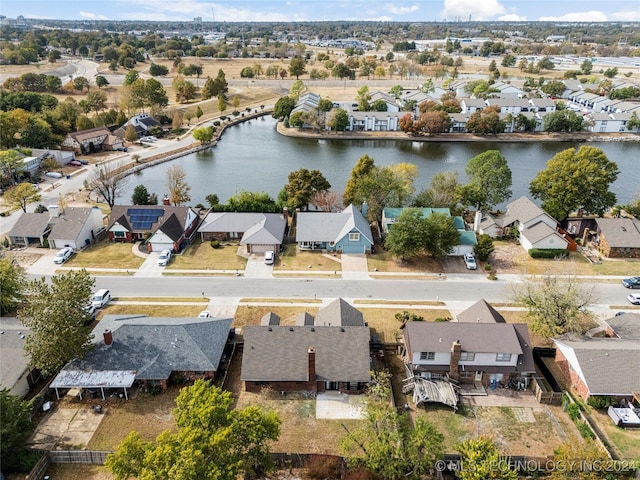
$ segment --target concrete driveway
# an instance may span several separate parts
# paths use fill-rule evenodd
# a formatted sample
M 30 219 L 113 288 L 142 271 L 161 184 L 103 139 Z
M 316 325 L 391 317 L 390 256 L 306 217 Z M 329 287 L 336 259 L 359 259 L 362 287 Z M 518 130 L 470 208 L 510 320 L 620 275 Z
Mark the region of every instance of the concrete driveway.
M 342 253 L 340 257 L 342 268 L 342 278 L 349 280 L 365 280 L 369 279 L 369 274 L 368 269 L 367 258 L 365 254 L 346 254 Z
M 363 395 L 348 395 L 335 391 L 330 391 L 317 394 L 316 401 L 316 419 L 363 419 L 364 413 L 365 399 Z
M 245 277 L 254 278 L 272 278 L 273 265 L 266 265 L 264 262 L 264 254 L 262 253 L 256 254 L 254 253 L 249 256 L 245 267 L 244 274 Z

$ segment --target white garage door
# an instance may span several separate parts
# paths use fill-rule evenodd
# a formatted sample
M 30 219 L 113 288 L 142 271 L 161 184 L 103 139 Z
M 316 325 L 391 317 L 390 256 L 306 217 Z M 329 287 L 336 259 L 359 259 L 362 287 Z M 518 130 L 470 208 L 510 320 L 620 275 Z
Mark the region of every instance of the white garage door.
M 252 253 L 263 253 L 270 250 L 274 250 L 274 246 L 273 245 L 261 244 L 253 244 L 252 246 L 251 244 L 251 249 Z
M 173 243 L 164 243 L 155 242 L 151 243 L 153 253 L 154 252 L 160 252 L 164 250 L 172 250 L 173 248 Z

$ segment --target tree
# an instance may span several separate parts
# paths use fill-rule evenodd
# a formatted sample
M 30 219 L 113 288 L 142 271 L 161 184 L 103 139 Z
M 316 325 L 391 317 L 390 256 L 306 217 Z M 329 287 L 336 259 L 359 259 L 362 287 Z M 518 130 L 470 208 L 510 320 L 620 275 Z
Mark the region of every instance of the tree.
M 219 198 L 217 194 L 209 194 L 205 196 L 205 199 L 209 205 L 211 209 L 215 208 L 219 203 Z
M 296 80 L 298 80 L 300 75 L 307 73 L 306 68 L 306 62 L 304 58 L 299 56 L 295 56 L 295 57 L 291 59 L 289 67 L 289 74 L 296 77 Z
M 149 68 L 149 74 L 155 77 L 156 76 L 164 76 L 168 75 L 169 71 L 168 67 L 165 66 L 152 63 Z
M 581 70 L 584 75 L 588 75 L 592 72 L 593 64 L 590 59 L 586 59 L 582 62 L 581 66 Z
M 18 316 L 24 325 L 32 331 L 25 341 L 25 351 L 30 357 L 30 365 L 38 369 L 45 375 L 56 374 L 66 363 L 75 358 L 81 358 L 92 348 L 91 315 L 85 308 L 89 301 L 94 281 L 84 269 L 53 276 L 49 285 L 44 278 L 28 282 L 26 290 L 29 299 L 27 306 L 18 312 Z
M 96 81 L 96 85 L 100 88 L 108 86 L 109 84 L 108 80 L 103 76 L 101 75 L 97 75 L 95 81 Z
M 23 292 L 26 281 L 26 275 L 23 268 L 18 265 L 13 259 L 2 256 L 0 259 L 0 291 L 3 293 L 0 296 L 0 315 L 6 316 L 9 312 L 14 312 L 24 298 Z
M 139 73 L 135 70 L 130 70 L 125 76 L 123 83 L 124 86 L 132 85 L 134 82 L 140 78 Z
M 284 187 L 288 196 L 288 205 L 292 210 L 299 208 L 306 210 L 312 196 L 317 192 L 327 191 L 332 187 L 319 170 L 308 170 L 304 168 L 299 170 L 291 172 L 288 176 L 288 182 Z
M 370 104 L 371 99 L 371 95 L 368 87 L 366 85 L 358 89 L 357 93 L 356 100 L 358 104 L 358 110 L 364 112 L 372 110 Z
M 459 233 L 455 225 L 453 217 L 438 213 L 433 213 L 425 219 L 425 225 L 426 235 L 424 239 L 424 245 L 426 250 L 434 258 L 438 259 L 446 257 L 460 241 Z
M 144 105 L 151 107 L 155 107 L 160 108 L 167 106 L 169 104 L 169 100 L 163 85 L 157 80 L 152 78 L 147 80 L 144 87 Z
M 484 480 L 489 478 L 493 479 L 510 480 L 517 480 L 518 476 L 517 470 L 511 470 L 508 462 L 504 461 L 496 445 L 492 439 L 484 436 L 477 438 L 471 438 L 457 445 L 456 448 L 461 454 L 461 462 L 460 469 L 456 472 L 458 477 L 462 480 Z
M 486 234 L 482 234 L 478 236 L 476 245 L 474 248 L 474 252 L 478 258 L 482 261 L 486 261 L 495 249 L 492 237 Z
M 88 92 L 90 87 L 90 83 L 89 82 L 86 78 L 82 76 L 79 76 L 74 78 L 72 83 L 74 91 L 75 90 L 77 90 L 81 92 L 86 88 Z
M 411 208 L 403 211 L 390 229 L 385 239 L 385 248 L 389 253 L 404 260 L 419 256 L 424 254 L 425 245 L 423 240 L 427 233 L 424 218 L 420 209 Z
M 531 320 L 530 326 L 533 331 L 545 337 L 549 338 L 567 333 L 584 333 L 582 325 L 584 320 L 589 319 L 591 315 L 586 309 L 588 305 L 596 301 L 595 287 L 580 282 L 573 276 L 560 278 L 554 275 L 547 274 L 542 276 L 528 278 L 522 283 L 512 285 L 512 297 L 514 301 L 525 306 L 527 310 L 527 315 Z
M 157 205 L 158 201 L 156 193 L 150 194 L 147 189 L 145 185 L 137 185 L 134 189 L 131 200 L 133 205 Z
M 344 209 L 343 208 L 342 198 L 340 194 L 334 191 L 326 190 L 322 191 L 319 191 L 313 194 L 311 198 L 309 203 L 321 211 L 326 212 L 333 212 Z
M 41 196 L 38 187 L 28 182 L 23 182 L 7 190 L 4 195 L 4 201 L 13 206 L 21 208 L 25 212 L 28 203 L 41 201 Z
M 123 166 L 121 162 L 108 162 L 101 165 L 96 165 L 94 172 L 89 178 L 87 183 L 90 191 L 95 191 L 112 209 L 116 200 L 126 188 L 128 184 L 128 177 L 124 177 L 119 173 Z
M 545 116 L 544 130 L 548 132 L 567 132 L 582 131 L 584 126 L 584 121 L 582 116 L 573 111 L 566 109 L 562 110 L 557 110 Z
M 499 112 L 499 107 L 488 107 L 482 110 L 474 112 L 470 116 L 466 126 L 468 132 L 480 135 L 496 135 L 505 131 L 506 125 L 504 121 L 500 119 Z
M 406 413 L 399 413 L 388 401 L 390 395 L 389 374 L 377 373 L 369 389 L 366 399 L 365 416 L 361 426 L 352 432 L 347 429 L 347 435 L 340 444 L 340 450 L 350 467 L 363 467 L 377 477 L 386 480 L 395 480 L 399 478 L 416 479 L 425 478 L 434 468 L 435 464 L 443 455 L 443 435 L 430 423 L 421 417 L 417 418 L 412 428 Z
M 226 111 L 227 103 L 224 95 L 220 94 L 219 94 L 217 98 L 218 100 L 218 109 L 222 112 Z
M 463 201 L 466 205 L 473 204 L 479 210 L 486 209 L 490 209 L 499 204 L 506 201 L 511 197 L 512 173 L 505 158 L 496 150 L 488 150 L 472 158 L 467 165 L 465 169 L 466 173 L 470 176 L 470 182 L 461 188 Z
M 292 85 L 289 92 L 289 96 L 291 96 L 297 104 L 297 102 L 301 94 L 305 91 L 307 87 L 304 84 L 301 80 L 296 80 Z
M 619 173 L 617 164 L 609 160 L 601 149 L 590 146 L 582 146 L 578 150 L 571 148 L 560 152 L 547 162 L 547 167 L 538 173 L 535 178 L 531 181 L 529 189 L 533 197 L 542 200 L 542 208 L 553 217 L 560 221 L 567 217 L 569 213 L 579 208 L 588 214 L 602 215 L 607 209 L 615 205 L 616 201 L 616 195 L 608 189 L 617 178 Z
M 458 197 L 457 192 L 459 187 L 458 178 L 458 172 L 440 172 L 433 176 L 429 188 L 422 190 L 415 198 L 413 202 L 413 206 L 418 207 L 441 208 L 448 208 L 452 210 L 456 208 L 458 204 Z
M 198 121 L 199 121 L 203 114 L 203 112 L 199 104 L 196 108 L 195 113 L 195 115 Z
M 193 385 L 182 389 L 176 400 L 176 407 L 173 412 L 176 423 L 176 432 L 165 431 L 156 438 L 155 442 L 144 442 L 134 431 L 123 441 L 115 453 L 109 454 L 105 465 L 119 480 L 134 476 L 142 478 L 196 478 L 204 480 L 234 480 L 242 473 L 248 477 L 262 476 L 273 467 L 269 450 L 269 442 L 277 440 L 280 433 L 280 420 L 276 413 L 262 411 L 259 407 L 249 406 L 242 409 L 232 409 L 233 399 L 231 393 L 211 385 L 208 381 L 198 380 Z
M 186 182 L 186 172 L 181 165 L 173 165 L 168 168 L 166 173 L 167 179 L 167 187 L 169 194 L 170 202 L 177 206 L 190 201 L 191 199 L 190 194 L 189 196 L 190 187 Z
M 125 128 L 125 140 L 129 142 L 134 142 L 138 140 L 138 135 L 136 129 L 134 125 L 130 123 Z
M 550 477 L 551 480 L 564 480 L 568 479 L 583 480 L 598 480 L 608 477 L 603 477 L 604 465 L 611 465 L 611 460 L 603 449 L 592 440 L 587 440 L 583 442 L 570 442 L 564 443 L 554 450 L 554 461 L 557 465 L 561 465 L 565 468 L 552 469 Z
M 337 108 L 329 113 L 329 117 L 327 121 L 327 126 L 336 131 L 344 131 L 349 125 L 349 116 L 346 110 L 341 108 Z
M 228 83 L 225 78 L 225 75 L 222 69 L 220 69 L 215 79 L 207 78 L 204 86 L 202 90 L 202 98 L 207 99 L 217 97 L 221 95 L 226 98 L 228 91 Z
M 281 210 L 280 208 L 276 203 L 266 192 L 252 192 L 241 190 L 230 197 L 225 208 L 226 211 L 239 212 L 264 212 L 275 213 Z
M 194 139 L 204 144 L 211 142 L 214 136 L 214 131 L 212 126 L 205 126 L 194 129 L 193 134 Z
M 278 99 L 275 104 L 273 110 L 272 117 L 280 120 L 289 117 L 292 111 L 295 107 L 296 102 L 293 98 L 287 95 Z
M 26 442 L 30 435 L 34 427 L 30 419 L 30 402 L 23 400 L 20 396 L 11 395 L 7 389 L 3 388 L 0 392 L 0 450 L 2 453 L 2 463 L 3 471 L 14 471 L 23 470 L 20 460 L 24 455 L 23 453 L 26 447 Z

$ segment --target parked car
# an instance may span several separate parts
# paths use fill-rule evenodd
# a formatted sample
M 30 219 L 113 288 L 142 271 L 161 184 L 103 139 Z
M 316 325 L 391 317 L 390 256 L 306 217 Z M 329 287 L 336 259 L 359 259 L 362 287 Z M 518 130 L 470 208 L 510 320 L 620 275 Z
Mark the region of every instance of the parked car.
M 92 295 L 91 299 L 91 303 L 96 309 L 101 308 L 109 302 L 111 298 L 110 291 L 106 289 L 100 289 Z
M 54 264 L 62 264 L 68 260 L 73 254 L 73 249 L 70 247 L 64 247 L 64 248 L 58 251 L 55 256 L 53 260 Z
M 630 303 L 636 305 L 640 305 L 640 293 L 632 293 L 634 294 L 629 294 L 627 298 Z
M 63 176 L 61 173 L 57 172 L 50 171 L 45 173 L 45 176 L 52 178 L 62 178 Z
M 157 261 L 158 266 L 166 266 L 169 262 L 171 258 L 172 255 L 170 250 L 163 250 L 160 254 Z
M 637 277 L 632 277 L 625 279 L 621 280 L 624 287 L 632 289 L 639 288 L 640 288 L 640 276 L 635 276 Z
M 210 312 L 206 310 L 199 313 L 198 318 L 210 318 L 211 316 Z
M 85 310 L 89 313 L 91 318 L 91 322 L 86 323 L 89 324 L 94 321 L 95 321 L 96 317 L 96 308 L 93 304 L 89 303 L 86 307 L 85 305 Z
M 76 161 L 83 165 L 87 165 L 90 163 L 86 160 L 82 159 L 77 159 Z
M 274 264 L 275 256 L 275 252 L 273 251 L 267 251 L 265 252 L 264 263 L 267 265 L 272 265 Z
M 78 167 L 83 165 L 80 161 L 76 160 L 71 160 L 73 161 L 68 162 L 68 165 L 74 166 L 78 166 Z
M 474 255 L 470 253 L 466 253 L 463 258 L 466 268 L 472 270 L 476 270 L 477 268 L 477 264 Z

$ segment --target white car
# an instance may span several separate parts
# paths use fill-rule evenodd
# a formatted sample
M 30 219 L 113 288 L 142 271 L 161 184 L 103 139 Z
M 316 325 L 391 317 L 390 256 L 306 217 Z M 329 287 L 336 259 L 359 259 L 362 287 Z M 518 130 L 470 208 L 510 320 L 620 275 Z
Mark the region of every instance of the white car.
M 629 294 L 627 298 L 630 303 L 636 305 L 640 305 L 640 293 L 631 293 L 633 294 Z
M 477 264 L 474 255 L 470 253 L 466 253 L 463 258 L 466 268 L 472 270 L 476 270 L 477 268 Z
M 50 171 L 45 173 L 45 176 L 52 178 L 62 178 L 63 176 L 61 173 L 57 172 Z
M 275 256 L 275 252 L 273 251 L 266 251 L 265 254 L 264 261 L 266 265 L 272 265 L 274 264 Z
M 211 316 L 210 312 L 206 310 L 199 313 L 198 318 L 210 318 Z
M 64 247 L 64 248 L 58 251 L 55 256 L 53 260 L 54 264 L 62 264 L 68 260 L 73 254 L 73 249 L 70 247 Z
M 170 250 L 163 250 L 160 254 L 157 261 L 158 266 L 166 266 L 169 262 L 171 258 L 172 255 Z

